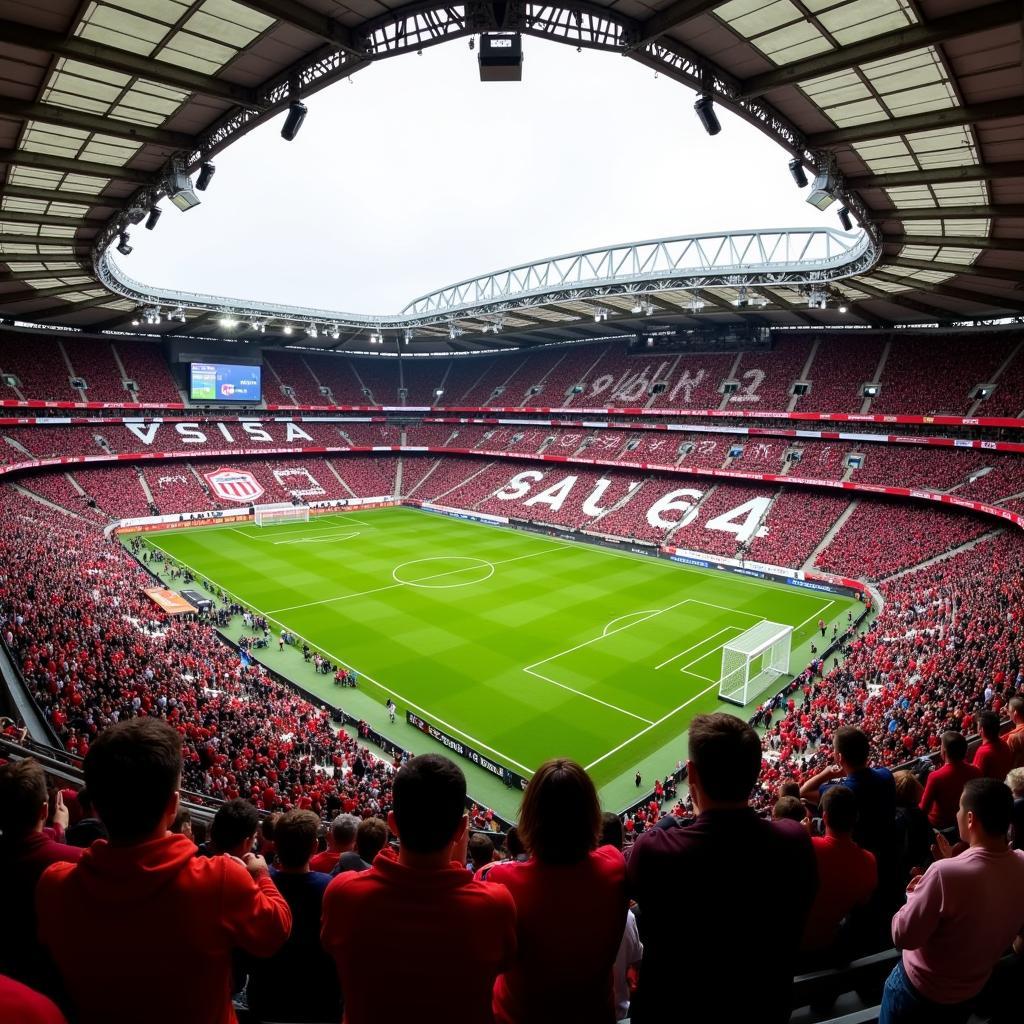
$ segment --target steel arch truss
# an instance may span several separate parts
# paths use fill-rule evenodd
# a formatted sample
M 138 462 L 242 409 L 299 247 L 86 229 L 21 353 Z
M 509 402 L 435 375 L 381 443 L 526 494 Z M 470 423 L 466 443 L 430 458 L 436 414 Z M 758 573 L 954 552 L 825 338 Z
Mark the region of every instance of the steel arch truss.
M 849 235 L 831 228 L 817 228 L 690 235 L 587 250 L 524 264 L 454 284 L 417 298 L 397 314 L 363 315 L 316 308 L 277 305 L 211 295 L 151 288 L 128 277 L 105 252 L 94 260 L 95 274 L 108 289 L 144 307 L 166 307 L 256 320 L 308 323 L 337 328 L 411 330 L 557 303 L 618 295 L 654 295 L 659 292 L 719 287 L 817 286 L 868 272 L 878 261 L 882 252 L 867 233 Z

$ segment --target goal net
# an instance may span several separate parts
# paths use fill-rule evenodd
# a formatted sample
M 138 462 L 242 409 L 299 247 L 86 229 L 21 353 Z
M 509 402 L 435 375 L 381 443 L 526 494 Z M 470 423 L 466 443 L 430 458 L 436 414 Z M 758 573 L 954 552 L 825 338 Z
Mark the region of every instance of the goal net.
M 309 506 L 296 506 L 289 503 L 275 503 L 254 506 L 254 524 L 261 527 L 287 523 L 302 522 L 309 522 Z
M 765 620 L 724 644 L 723 649 L 719 699 L 743 706 L 781 676 L 788 674 L 793 627 Z

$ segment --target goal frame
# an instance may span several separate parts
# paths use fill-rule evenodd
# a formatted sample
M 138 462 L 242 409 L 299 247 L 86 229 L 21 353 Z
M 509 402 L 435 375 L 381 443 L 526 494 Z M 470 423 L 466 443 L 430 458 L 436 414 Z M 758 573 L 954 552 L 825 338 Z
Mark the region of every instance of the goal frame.
M 253 521 L 256 526 L 261 527 L 294 523 L 309 523 L 309 506 L 305 505 L 296 506 L 290 503 L 273 503 L 254 506 L 253 515 Z
M 764 620 L 723 644 L 721 673 L 719 681 L 719 700 L 738 706 L 745 706 L 777 680 L 789 673 L 793 626 Z

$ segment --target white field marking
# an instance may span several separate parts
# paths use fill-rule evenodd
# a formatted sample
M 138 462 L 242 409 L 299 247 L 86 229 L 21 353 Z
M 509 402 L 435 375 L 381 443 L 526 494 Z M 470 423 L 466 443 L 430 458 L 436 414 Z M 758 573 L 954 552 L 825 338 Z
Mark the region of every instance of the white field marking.
M 761 621 L 765 621 L 764 617 L 756 613 L 747 612 L 740 609 L 732 608 L 715 604 L 700 600 L 695 600 L 696 603 L 734 614 L 741 614 L 750 617 L 758 618 Z
M 801 623 L 794 628 L 794 633 L 805 625 L 813 620 L 817 616 L 819 620 L 823 617 L 825 611 L 830 607 L 836 603 L 833 599 L 829 601 Z
M 677 707 L 635 734 L 598 758 L 585 767 L 588 771 L 606 759 L 670 718 L 719 685 L 719 681 L 715 680 L 712 684 Z
M 607 636 L 611 632 L 617 631 L 609 629 L 616 623 L 642 615 L 653 615 L 658 613 L 658 610 L 643 610 L 620 616 L 609 621 L 602 630 L 602 636 Z
M 276 609 L 272 610 L 272 614 L 326 604 L 335 603 L 394 589 L 408 584 L 401 582 L 391 584 L 361 592 L 352 593 L 331 598 Z M 530 558 L 545 554 L 550 550 L 546 548 L 540 551 L 512 558 L 491 563 L 495 566 Z M 421 578 L 417 583 L 422 583 L 427 580 L 439 578 L 467 571 L 467 567 L 448 571 Z
M 640 721 L 650 724 L 650 720 L 585 692 L 574 688 L 550 678 L 530 668 L 525 668 L 524 671 L 535 677 L 574 694 Z
M 317 651 L 369 681 L 381 689 L 455 734 L 462 737 L 478 747 L 495 755 L 509 764 L 521 769 L 528 776 L 533 775 L 533 770 L 504 753 L 442 719 L 416 703 L 357 668 L 337 655 L 313 643 L 293 630 L 280 620 L 273 617 L 272 613 L 261 610 L 245 599 L 221 587 L 221 590 L 240 604 L 250 609 L 276 625 L 286 629 L 295 636 L 308 644 L 312 650 Z M 163 552 L 193 573 L 199 580 L 208 578 L 167 551 Z M 150 541 L 154 546 L 159 547 L 154 541 Z
M 495 564 L 485 559 L 477 558 L 473 556 L 435 556 L 426 558 L 413 560 L 401 563 L 392 570 L 392 577 L 398 584 L 404 584 L 422 589 L 452 589 L 481 583 L 492 577 L 495 571 Z M 405 567 L 438 560 L 443 561 L 450 561 L 454 560 L 476 562 L 475 566 L 466 566 L 464 570 L 453 570 L 452 572 L 468 571 L 470 569 L 488 567 L 487 575 L 478 580 L 471 580 L 461 583 L 443 584 L 432 587 L 424 584 L 423 580 L 431 579 L 436 577 L 425 577 L 418 580 L 403 580 L 396 574 Z
M 314 544 L 331 543 L 337 541 L 342 541 L 355 538 L 361 535 L 361 531 L 354 531 L 346 533 L 335 533 L 325 536 L 315 536 L 271 542 L 274 546 L 281 545 Z
M 706 682 L 711 682 L 717 685 L 721 680 L 713 680 L 709 677 L 690 671 L 684 667 L 680 672 L 702 680 Z
M 725 632 L 733 630 L 743 631 L 741 627 L 733 626 L 725 626 L 716 633 L 709 636 L 674 655 L 656 666 L 654 670 L 658 670 L 695 649 L 699 648 L 711 640 Z

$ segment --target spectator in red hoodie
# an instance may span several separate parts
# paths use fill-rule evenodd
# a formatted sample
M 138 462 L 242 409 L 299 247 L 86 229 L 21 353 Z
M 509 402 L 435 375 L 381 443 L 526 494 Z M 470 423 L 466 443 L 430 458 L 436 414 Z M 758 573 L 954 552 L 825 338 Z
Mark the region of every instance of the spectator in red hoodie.
M 973 763 L 984 777 L 994 779 L 1001 782 L 1013 766 L 1014 753 L 1000 735 L 1000 719 L 997 712 L 985 710 L 978 717 L 979 728 L 984 742 L 974 752 Z
M 613 845 L 597 846 L 603 822 L 596 789 L 583 767 L 566 759 L 553 759 L 540 766 L 527 785 L 519 817 L 519 830 L 531 858 L 525 862 L 506 862 L 490 869 L 487 881 L 502 884 L 512 893 L 516 905 L 519 954 L 515 964 L 498 979 L 494 994 L 494 1011 L 497 1024 L 556 1024 L 575 1019 L 594 1024 L 614 1024 L 616 1017 L 612 970 L 624 932 L 627 907 L 624 858 Z
M 62 861 L 76 863 L 84 851 L 61 842 L 69 816 L 59 791 L 56 795 L 52 829 L 44 828 L 49 812 L 46 778 L 42 768 L 35 760 L 29 758 L 0 767 L 0 876 L 5 880 L 4 927 L 0 929 L 0 972 L 22 981 L 33 987 L 49 990 L 53 981 L 47 956 L 36 940 L 35 890 L 40 877 L 51 864 Z
M 965 737 L 959 732 L 948 730 L 941 735 L 943 766 L 928 775 L 920 806 L 921 810 L 925 812 L 932 827 L 939 830 L 955 829 L 961 794 L 966 782 L 981 776 L 979 769 L 966 761 L 968 747 Z
M 408 1021 L 444 1021 L 448 1024 L 492 1024 L 491 996 L 496 977 L 513 963 L 516 947 L 515 908 L 511 895 L 502 887 L 476 881 L 465 868 L 467 827 L 465 778 L 458 766 L 439 754 L 412 757 L 395 775 L 389 827 L 400 838 L 397 856 L 388 846 L 377 855 L 369 871 L 339 873 L 328 887 L 324 899 L 321 939 L 337 966 L 345 1003 L 344 1024 L 377 1024 Z
M 197 858 L 192 841 L 167 831 L 178 811 L 182 763 L 180 734 L 158 718 L 140 717 L 106 728 L 93 743 L 84 762 L 85 779 L 97 811 L 111 838 L 95 842 L 76 864 L 55 864 L 42 876 L 36 893 L 40 938 L 54 957 L 80 1024 L 176 1024 L 191 1020 L 212 1024 L 235 1024 L 230 995 L 233 950 L 239 949 L 257 956 L 271 956 L 287 939 L 291 925 L 290 909 L 271 879 L 264 859 L 249 853 L 243 862 L 231 856 Z
M 0 975 L 0 1020 L 14 1024 L 67 1024 L 66 1019 L 59 1009 L 50 999 L 15 980 Z

